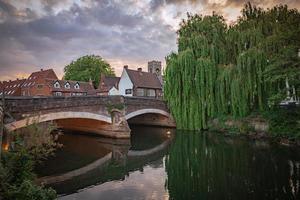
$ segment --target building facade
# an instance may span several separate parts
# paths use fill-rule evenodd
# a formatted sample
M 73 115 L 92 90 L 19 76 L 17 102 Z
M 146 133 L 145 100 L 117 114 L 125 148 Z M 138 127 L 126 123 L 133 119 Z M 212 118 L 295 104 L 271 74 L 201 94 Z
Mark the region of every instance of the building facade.
M 161 98 L 162 96 L 162 86 L 156 74 L 148 72 L 144 72 L 143 73 L 142 68 L 138 68 L 138 70 L 134 70 L 128 69 L 128 66 L 124 66 L 122 74 L 120 78 L 119 85 L 119 91 L 120 95 L 127 96 L 135 96 L 144 97 L 157 98 Z
M 23 84 L 21 88 L 21 95 L 24 96 L 51 96 L 51 89 L 48 85 L 47 79 L 48 80 L 57 80 L 58 78 L 53 69 L 43 70 L 42 68 L 40 71 L 34 72 L 29 76 Z
M 0 82 L 0 94 L 1 96 L 4 92 L 4 95 L 9 96 L 21 96 L 21 88 L 23 84 L 26 80 L 27 79 L 17 79 L 13 81 L 10 81 L 12 80 Z

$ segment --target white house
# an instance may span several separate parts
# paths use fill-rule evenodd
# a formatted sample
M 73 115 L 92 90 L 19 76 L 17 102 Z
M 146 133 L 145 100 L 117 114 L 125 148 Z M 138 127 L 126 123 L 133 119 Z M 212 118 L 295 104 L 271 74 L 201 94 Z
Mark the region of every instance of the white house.
M 139 96 L 156 98 L 160 98 L 162 95 L 162 86 L 159 79 L 155 73 L 145 72 L 142 71 L 142 68 L 138 68 L 138 70 L 134 70 L 128 69 L 128 66 L 124 66 L 123 71 L 118 84 L 119 94 L 125 96 Z

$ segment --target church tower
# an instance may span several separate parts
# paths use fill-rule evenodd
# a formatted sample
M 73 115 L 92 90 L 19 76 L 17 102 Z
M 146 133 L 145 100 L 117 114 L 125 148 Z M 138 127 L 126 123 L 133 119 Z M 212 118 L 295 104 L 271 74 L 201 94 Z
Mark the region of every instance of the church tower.
M 162 70 L 161 61 L 157 61 L 153 60 L 154 61 L 149 61 L 148 64 L 148 72 L 156 74 L 161 84 L 163 83 L 162 76 Z

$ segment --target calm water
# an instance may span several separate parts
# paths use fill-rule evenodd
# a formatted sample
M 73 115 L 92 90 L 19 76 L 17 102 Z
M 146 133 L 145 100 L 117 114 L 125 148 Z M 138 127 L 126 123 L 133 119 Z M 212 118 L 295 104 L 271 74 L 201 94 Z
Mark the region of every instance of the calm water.
M 225 137 L 216 133 L 184 132 L 161 128 L 139 127 L 132 127 L 133 131 L 131 140 L 114 140 L 72 133 L 61 136 L 60 141 L 65 147 L 57 151 L 56 157 L 50 159 L 37 169 L 43 181 L 48 181 L 49 185 L 56 189 L 62 200 L 79 199 L 95 200 L 102 199 L 218 199 L 300 199 L 300 152 L 298 148 L 294 148 L 272 144 L 261 141 L 250 141 L 246 139 Z

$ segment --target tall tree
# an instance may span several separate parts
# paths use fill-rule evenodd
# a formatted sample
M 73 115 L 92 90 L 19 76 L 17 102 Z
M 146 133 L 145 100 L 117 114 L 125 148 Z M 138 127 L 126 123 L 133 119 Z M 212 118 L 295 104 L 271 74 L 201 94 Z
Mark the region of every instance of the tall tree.
M 173 53 L 166 58 L 167 64 L 165 75 L 164 96 L 167 101 L 176 120 L 178 129 L 207 129 L 207 120 L 223 115 L 230 115 L 234 117 L 243 117 L 255 110 L 267 110 L 271 105 L 270 101 L 276 99 L 276 103 L 286 97 L 282 95 L 287 90 L 293 90 L 299 94 L 300 87 L 299 83 L 300 77 L 300 59 L 297 52 L 300 47 L 300 13 L 296 10 L 291 10 L 284 6 L 276 6 L 272 9 L 264 10 L 247 3 L 242 11 L 242 15 L 234 25 L 227 26 L 223 17 L 215 14 L 211 16 L 189 15 L 187 20 L 183 20 L 178 31 L 178 54 Z
M 105 61 L 102 57 L 94 55 L 87 55 L 77 59 L 76 61 L 72 61 L 69 65 L 65 66 L 64 71 L 65 72 L 64 77 L 65 80 L 69 80 L 82 81 L 88 82 L 91 78 L 95 87 L 98 87 L 100 79 L 100 77 L 102 74 L 106 75 L 115 76 L 114 70 L 111 68 L 110 64 Z

